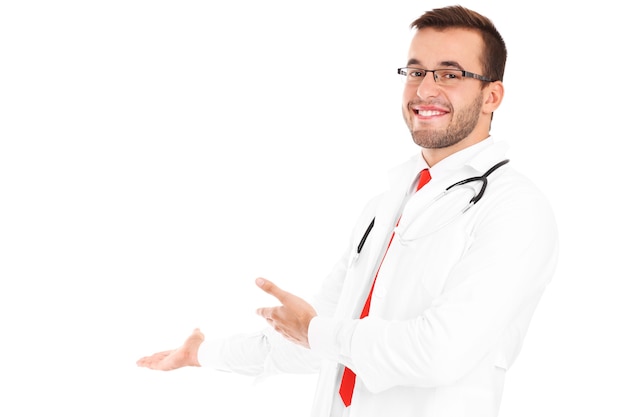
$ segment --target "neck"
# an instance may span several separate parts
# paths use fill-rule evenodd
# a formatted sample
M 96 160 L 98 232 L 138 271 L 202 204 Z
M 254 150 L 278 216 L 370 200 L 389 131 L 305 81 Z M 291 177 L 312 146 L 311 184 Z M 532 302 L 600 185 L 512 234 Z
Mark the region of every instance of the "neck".
M 430 168 L 451 155 L 476 144 L 488 138 L 489 134 L 488 133 L 483 136 L 478 136 L 474 138 L 468 137 L 451 146 L 443 148 L 422 148 L 422 156 Z

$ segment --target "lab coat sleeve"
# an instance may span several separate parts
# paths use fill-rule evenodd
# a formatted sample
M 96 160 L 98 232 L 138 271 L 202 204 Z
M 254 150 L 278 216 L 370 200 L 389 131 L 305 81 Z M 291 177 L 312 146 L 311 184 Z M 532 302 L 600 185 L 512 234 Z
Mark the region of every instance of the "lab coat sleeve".
M 244 375 L 263 377 L 283 373 L 311 373 L 319 370 L 320 358 L 309 350 L 290 342 L 272 329 L 268 327 L 258 332 L 234 335 L 226 338 L 207 340 L 201 346 L 198 353 L 198 359 L 201 366 L 221 371 L 238 373 Z
M 453 383 L 467 374 L 490 352 L 502 350 L 500 345 L 513 334 L 518 334 L 517 346 L 509 349 L 509 356 L 501 358 L 499 366 L 508 367 L 514 359 L 535 306 L 553 274 L 556 262 L 558 242 L 556 226 L 550 207 L 541 194 L 533 189 L 515 190 L 515 195 L 490 210 L 482 219 L 476 234 L 464 257 L 452 268 L 443 291 L 420 316 L 408 320 L 390 321 L 371 316 L 361 320 L 313 319 L 309 333 L 312 349 L 323 357 L 340 362 L 351 368 L 371 392 L 379 392 L 395 386 L 435 387 Z

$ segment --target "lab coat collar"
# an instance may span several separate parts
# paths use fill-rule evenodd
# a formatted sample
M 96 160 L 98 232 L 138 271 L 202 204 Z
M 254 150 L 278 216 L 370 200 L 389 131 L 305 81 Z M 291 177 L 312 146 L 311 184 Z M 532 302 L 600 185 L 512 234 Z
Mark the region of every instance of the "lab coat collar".
M 412 181 L 414 181 L 420 171 L 427 167 L 430 171 L 431 177 L 447 176 L 452 171 L 456 171 L 465 166 L 471 167 L 478 173 L 486 172 L 494 163 L 494 159 L 503 158 L 509 147 L 505 141 L 497 141 L 490 136 L 476 144 L 455 153 L 449 156 L 431 167 L 426 162 L 421 152 L 403 164 L 396 167 L 389 172 L 390 188 L 396 190 L 400 187 L 405 188 L 403 195 L 413 192 Z
M 503 157 L 508 148 L 508 143 L 501 141 L 495 141 L 491 136 L 478 143 L 453 154 L 434 165 L 431 169 L 431 175 L 435 175 L 439 172 L 450 171 L 455 171 L 465 166 L 469 166 L 478 172 L 483 172 L 489 169 L 493 164 L 495 159 Z

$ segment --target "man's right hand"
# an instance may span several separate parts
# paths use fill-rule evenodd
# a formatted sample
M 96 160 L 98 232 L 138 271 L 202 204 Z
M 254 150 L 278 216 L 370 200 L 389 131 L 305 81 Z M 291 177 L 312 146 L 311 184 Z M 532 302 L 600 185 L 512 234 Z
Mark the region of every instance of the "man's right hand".
M 150 369 L 167 371 L 176 369 L 187 366 L 201 366 L 198 361 L 198 350 L 200 345 L 204 340 L 204 335 L 199 329 L 195 329 L 192 333 L 186 340 L 182 346 L 174 350 L 165 351 L 156 353 L 150 356 L 143 357 L 137 361 L 137 365 L 141 367 L 145 367 Z

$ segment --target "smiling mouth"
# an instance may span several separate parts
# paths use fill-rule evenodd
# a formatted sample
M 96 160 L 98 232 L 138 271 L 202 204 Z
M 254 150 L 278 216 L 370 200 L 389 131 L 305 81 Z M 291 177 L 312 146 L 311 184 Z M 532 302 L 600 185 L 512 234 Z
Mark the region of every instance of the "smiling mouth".
M 419 116 L 426 117 L 438 116 L 446 114 L 447 113 L 443 111 L 433 110 L 425 110 L 413 109 L 414 114 Z

